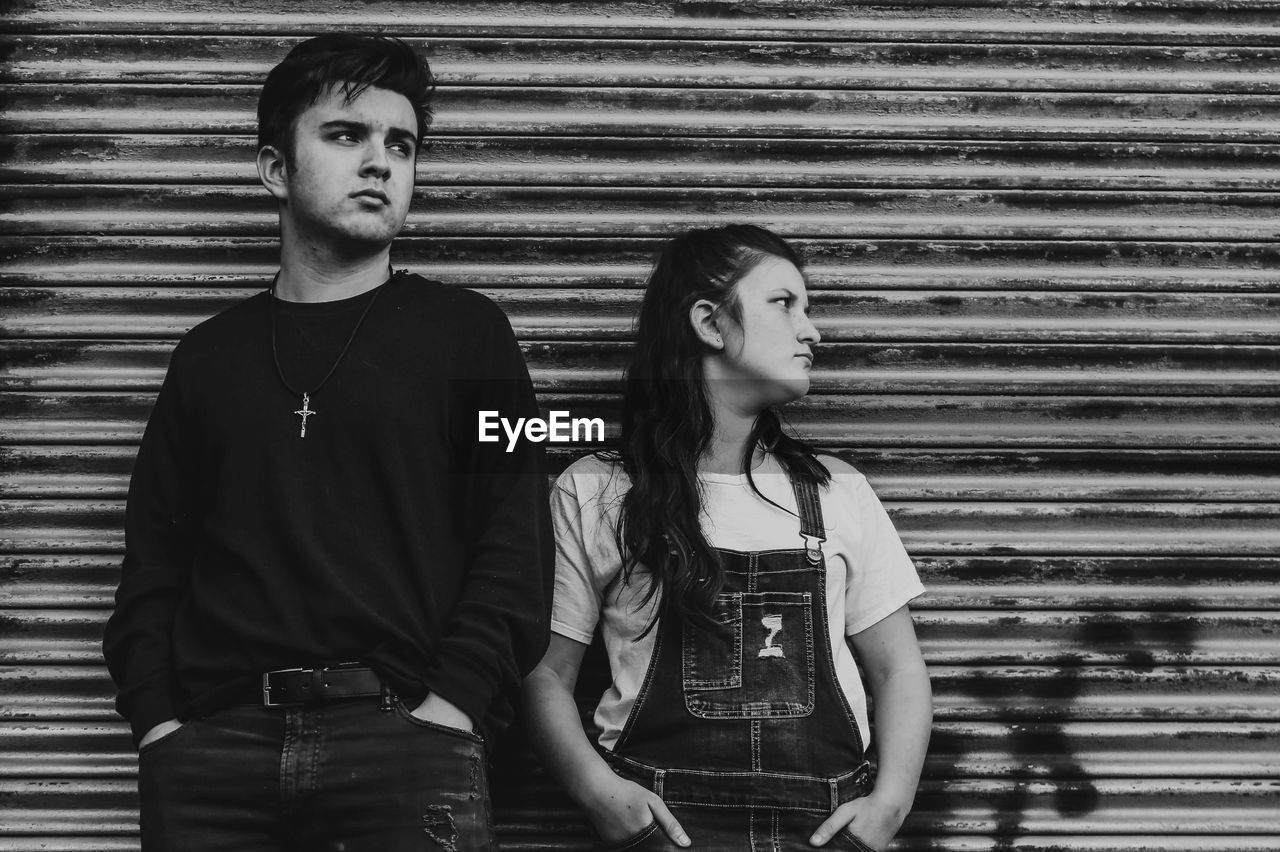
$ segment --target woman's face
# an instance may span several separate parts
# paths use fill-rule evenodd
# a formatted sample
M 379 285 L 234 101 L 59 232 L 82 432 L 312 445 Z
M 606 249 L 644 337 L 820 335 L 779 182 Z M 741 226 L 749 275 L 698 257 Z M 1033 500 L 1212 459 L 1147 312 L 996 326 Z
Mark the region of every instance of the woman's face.
M 731 394 L 742 408 L 757 411 L 769 406 L 782 404 L 802 397 L 809 389 L 814 346 L 820 341 L 820 335 L 808 316 L 809 305 L 804 279 L 795 265 L 781 259 L 766 258 L 736 284 L 735 293 L 739 305 L 740 325 L 725 311 L 719 323 L 725 344 L 719 355 L 715 377 L 728 383 L 719 390 Z

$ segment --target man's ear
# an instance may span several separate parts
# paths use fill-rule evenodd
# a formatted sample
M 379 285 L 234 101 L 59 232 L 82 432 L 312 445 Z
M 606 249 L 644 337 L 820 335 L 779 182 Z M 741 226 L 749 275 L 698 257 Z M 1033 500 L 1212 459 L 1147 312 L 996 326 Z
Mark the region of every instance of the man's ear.
M 689 309 L 689 320 L 694 331 L 699 340 L 713 350 L 720 350 L 724 348 L 724 342 L 717 318 L 718 306 L 708 300 L 703 299 L 696 302 Z
M 257 169 L 261 183 L 276 199 L 282 202 L 288 198 L 287 165 L 284 153 L 273 145 L 263 145 L 258 152 L 256 160 Z

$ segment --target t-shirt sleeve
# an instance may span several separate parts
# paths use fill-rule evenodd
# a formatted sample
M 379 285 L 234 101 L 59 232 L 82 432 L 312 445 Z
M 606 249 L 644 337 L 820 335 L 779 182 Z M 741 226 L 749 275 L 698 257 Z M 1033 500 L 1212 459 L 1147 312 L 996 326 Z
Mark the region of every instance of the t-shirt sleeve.
M 555 542 L 555 573 L 551 625 L 552 632 L 586 644 L 590 643 L 600 617 L 603 590 L 607 582 L 606 577 L 616 566 L 609 554 L 616 554 L 612 528 L 606 521 L 602 498 L 603 475 L 576 471 L 571 467 L 557 481 L 552 490 L 551 510 Z
M 925 590 L 890 518 L 864 477 L 856 473 L 852 483 L 853 515 L 856 521 L 856 531 L 850 555 L 849 575 L 846 590 L 845 635 L 853 635 L 872 626 L 921 594 Z

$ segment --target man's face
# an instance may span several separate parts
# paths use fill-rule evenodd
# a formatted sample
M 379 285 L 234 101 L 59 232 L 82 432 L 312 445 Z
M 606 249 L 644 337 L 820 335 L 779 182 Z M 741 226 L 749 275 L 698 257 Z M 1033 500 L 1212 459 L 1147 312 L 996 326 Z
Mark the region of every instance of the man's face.
M 370 87 L 348 102 L 340 90 L 331 89 L 300 115 L 294 129 L 292 154 L 286 159 L 282 216 L 285 232 L 295 239 L 315 241 L 344 254 L 362 254 L 383 249 L 400 232 L 406 218 L 413 191 L 417 142 L 415 113 L 407 97 L 385 89 Z

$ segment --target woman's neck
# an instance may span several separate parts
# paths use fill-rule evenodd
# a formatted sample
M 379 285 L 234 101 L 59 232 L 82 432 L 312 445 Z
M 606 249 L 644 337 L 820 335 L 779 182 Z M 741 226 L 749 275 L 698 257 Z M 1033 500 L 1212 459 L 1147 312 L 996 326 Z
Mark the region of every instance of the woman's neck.
M 698 469 L 703 472 L 733 475 L 740 475 L 746 472 L 744 461 L 749 439 L 756 420 L 756 415 L 730 409 L 712 402 L 714 428 L 709 445 L 698 461 Z M 757 466 L 763 454 L 757 450 L 751 461 L 752 468 Z

